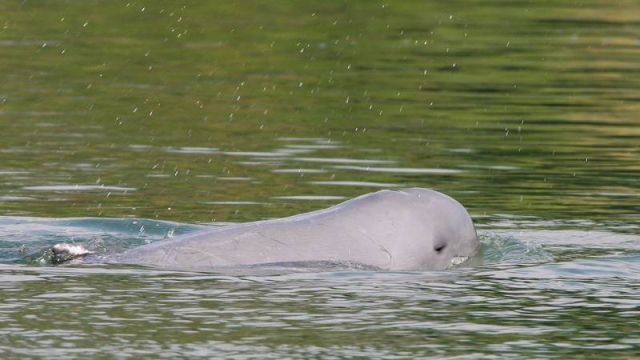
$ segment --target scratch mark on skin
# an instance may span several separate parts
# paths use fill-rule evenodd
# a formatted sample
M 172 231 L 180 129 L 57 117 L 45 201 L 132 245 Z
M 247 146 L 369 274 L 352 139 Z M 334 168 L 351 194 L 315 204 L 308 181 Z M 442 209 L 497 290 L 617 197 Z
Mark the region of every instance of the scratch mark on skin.
M 394 263 L 393 262 L 393 257 L 391 253 L 385 247 L 381 245 L 379 245 L 380 250 L 382 250 L 387 255 L 388 259 L 388 264 Z
M 382 252 L 386 254 L 387 258 L 387 265 L 391 265 L 393 262 L 393 257 L 391 253 L 387 248 L 380 244 L 368 233 L 365 230 L 361 229 L 357 229 L 357 232 L 363 236 L 374 244 L 378 246 L 378 247 Z
M 290 250 L 295 254 L 300 257 L 304 257 L 304 254 L 295 248 L 292 244 L 288 244 L 272 236 L 269 236 L 261 232 L 258 232 L 258 234 L 268 240 L 281 245 L 282 246 Z
M 270 236 L 262 232 L 255 232 L 259 235 L 269 240 L 282 245 L 289 248 L 294 249 L 293 246 L 282 241 L 277 239 L 277 238 Z
M 177 246 L 172 246 L 165 249 L 163 249 L 163 252 L 162 261 L 166 263 L 167 261 L 172 255 L 177 253 L 176 250 Z M 174 257 L 174 263 L 176 259 Z
M 202 261 L 212 264 L 214 263 L 213 259 L 218 259 L 218 262 L 225 262 L 231 264 L 237 263 L 239 262 L 237 258 L 231 256 L 223 257 L 218 254 L 213 253 L 201 250 L 203 249 L 188 247 L 183 248 L 189 250 L 193 252 L 193 259 L 194 263 L 198 263 Z M 200 256 L 197 259 L 195 256 L 196 254 Z

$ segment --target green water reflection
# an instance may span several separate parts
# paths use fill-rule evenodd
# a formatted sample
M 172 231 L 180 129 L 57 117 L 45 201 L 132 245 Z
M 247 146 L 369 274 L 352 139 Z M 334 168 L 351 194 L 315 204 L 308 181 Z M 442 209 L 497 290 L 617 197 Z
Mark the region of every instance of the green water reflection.
M 89 355 L 183 357 L 218 357 L 233 358 L 262 356 L 269 357 L 332 357 L 399 358 L 463 356 L 485 358 L 498 356 L 502 358 L 586 358 L 590 357 L 633 358 L 637 351 L 637 327 L 632 320 L 638 313 L 631 306 L 630 292 L 638 289 L 624 280 L 621 285 L 609 278 L 594 279 L 578 284 L 572 279 L 556 279 L 566 288 L 536 279 L 499 279 L 491 275 L 406 275 L 368 276 L 342 279 L 336 274 L 323 279 L 241 278 L 207 275 L 169 274 L 95 269 L 93 274 L 81 274 L 72 270 L 60 269 L 46 275 L 25 271 L 18 275 L 8 275 L 0 286 L 9 288 L 0 295 L 7 307 L 2 311 L 6 354 L 57 355 L 69 358 Z M 18 302 L 14 296 L 18 280 L 12 278 L 23 277 L 20 291 L 29 295 L 29 302 Z
M 585 219 L 637 223 L 640 128 L 637 124 L 639 81 L 637 59 L 640 52 L 635 2 L 590 1 L 578 3 L 559 1 L 528 2 L 408 1 L 396 3 L 362 1 L 300 2 L 208 2 L 0 1 L 0 123 L 4 137 L 0 149 L 0 197 L 2 214 L 55 217 L 78 216 L 133 216 L 193 222 L 256 220 L 311 210 L 381 187 L 428 186 L 449 193 L 466 205 L 474 215 L 531 215 L 549 219 Z M 322 196 L 316 201 L 292 200 L 291 196 Z

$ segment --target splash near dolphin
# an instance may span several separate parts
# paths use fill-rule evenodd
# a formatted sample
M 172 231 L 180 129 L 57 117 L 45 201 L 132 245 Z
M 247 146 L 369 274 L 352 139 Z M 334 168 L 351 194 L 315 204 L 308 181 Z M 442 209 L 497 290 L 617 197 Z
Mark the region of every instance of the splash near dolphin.
M 475 255 L 479 248 L 479 242 L 474 225 L 466 209 L 454 199 L 436 191 L 418 188 L 397 191 L 383 190 L 360 196 L 329 208 L 284 218 L 231 225 L 204 230 L 134 248 L 119 254 L 100 256 L 75 245 L 59 244 L 53 247 L 53 259 L 60 263 L 84 258 L 88 261 L 147 266 L 176 270 L 201 271 L 214 271 L 219 268 L 251 265 L 314 262 L 351 263 L 374 269 L 398 271 L 416 271 L 443 270 L 461 263 Z

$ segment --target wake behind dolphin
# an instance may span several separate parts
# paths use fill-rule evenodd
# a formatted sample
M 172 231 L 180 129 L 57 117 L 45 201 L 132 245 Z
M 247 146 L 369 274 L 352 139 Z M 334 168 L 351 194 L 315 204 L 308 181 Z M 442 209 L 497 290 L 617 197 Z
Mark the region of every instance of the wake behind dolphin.
M 176 270 L 199 271 L 210 271 L 226 267 L 308 262 L 349 263 L 364 267 L 383 270 L 408 271 L 443 270 L 463 262 L 476 254 L 479 248 L 479 242 L 472 220 L 463 206 L 451 197 L 432 190 L 414 188 L 398 191 L 384 190 L 360 196 L 329 208 L 280 219 L 252 222 L 205 230 L 137 247 L 116 255 L 98 256 L 76 245 L 60 244 L 53 246 L 54 261 L 60 263 L 84 257 L 87 261 L 148 266 Z

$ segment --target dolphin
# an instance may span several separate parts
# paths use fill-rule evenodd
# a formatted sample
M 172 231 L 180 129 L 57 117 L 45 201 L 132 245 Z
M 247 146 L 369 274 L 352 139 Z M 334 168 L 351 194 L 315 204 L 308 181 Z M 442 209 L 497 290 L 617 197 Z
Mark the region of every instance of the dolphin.
M 221 268 L 252 265 L 321 262 L 344 264 L 356 264 L 369 268 L 394 271 L 419 271 L 444 270 L 468 260 L 478 252 L 479 242 L 474 225 L 466 209 L 454 199 L 437 191 L 420 188 L 412 188 L 398 191 L 383 190 L 363 195 L 325 209 L 283 218 L 244 223 L 208 229 L 144 245 L 116 254 L 100 257 L 100 262 L 146 266 L 175 270 L 196 271 L 214 271 Z M 59 244 L 52 249 L 55 257 L 64 261 L 74 258 L 95 255 L 75 245 Z

